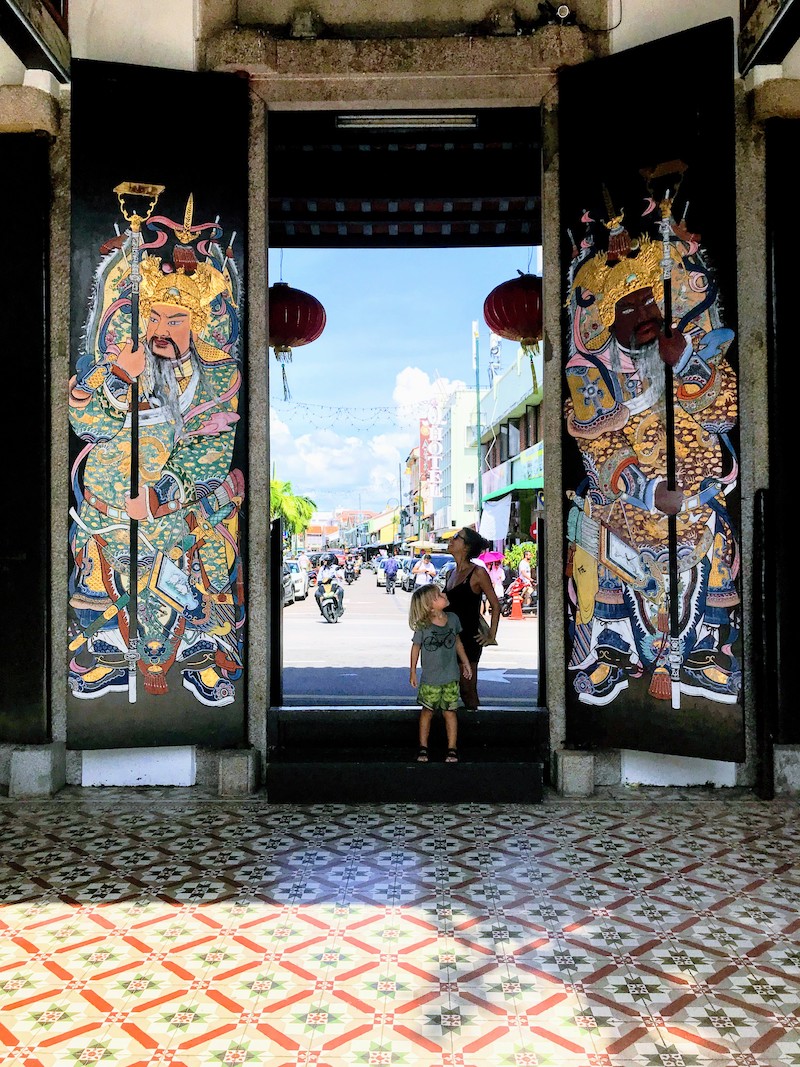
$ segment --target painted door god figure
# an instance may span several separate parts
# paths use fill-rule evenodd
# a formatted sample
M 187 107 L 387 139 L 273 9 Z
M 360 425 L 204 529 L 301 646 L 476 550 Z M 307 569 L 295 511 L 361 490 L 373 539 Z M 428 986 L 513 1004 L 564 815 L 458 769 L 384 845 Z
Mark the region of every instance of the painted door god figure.
M 737 485 L 738 465 L 731 434 L 737 422 L 737 382 L 729 357 L 735 335 L 723 322 L 718 286 L 698 239 L 671 216 L 671 204 L 659 236 L 629 237 L 620 215 L 607 224 L 607 247 L 597 247 L 602 230 L 589 228 L 580 249 L 575 248 L 569 275 L 570 354 L 566 367 L 568 394 L 565 407 L 566 428 L 579 450 L 585 476 L 568 496 L 568 596 L 571 648 L 568 670 L 574 697 L 584 705 L 609 705 L 631 687 L 630 699 L 679 700 L 681 695 L 732 704 L 740 699 L 741 673 L 736 648 L 740 635 L 739 550 L 728 504 Z M 671 321 L 664 320 L 666 286 Z
M 220 707 L 233 702 L 243 667 L 244 583 L 239 543 L 244 480 L 234 463 L 241 381 L 239 353 L 241 301 L 239 276 L 232 254 L 233 236 L 223 245 L 219 221 L 193 225 L 191 196 L 182 225 L 164 216 L 149 217 L 138 249 L 131 231 L 106 242 L 96 273 L 82 351 L 69 387 L 70 424 L 83 445 L 71 472 L 75 503 L 69 540 L 74 564 L 70 587 L 70 689 L 77 699 L 92 699 L 111 693 L 130 692 L 133 671 L 146 698 L 166 695 L 178 683 L 203 705 Z M 131 493 L 131 457 L 138 457 L 138 492 Z M 132 396 L 138 399 L 138 417 L 132 420 Z M 138 576 L 135 598 L 131 598 L 132 573 Z

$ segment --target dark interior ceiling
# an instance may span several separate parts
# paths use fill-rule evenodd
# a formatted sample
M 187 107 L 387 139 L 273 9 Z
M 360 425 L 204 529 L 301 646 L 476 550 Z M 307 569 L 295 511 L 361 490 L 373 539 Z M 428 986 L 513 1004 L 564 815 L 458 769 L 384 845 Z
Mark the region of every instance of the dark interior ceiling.
M 269 243 L 271 247 L 408 248 L 541 245 L 541 147 L 539 110 L 519 108 L 428 112 L 271 112 L 269 120 Z

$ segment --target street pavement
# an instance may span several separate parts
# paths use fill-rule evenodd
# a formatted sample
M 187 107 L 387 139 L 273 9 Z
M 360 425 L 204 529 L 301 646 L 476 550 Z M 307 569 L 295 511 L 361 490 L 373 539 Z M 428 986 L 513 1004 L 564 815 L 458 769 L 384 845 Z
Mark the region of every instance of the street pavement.
M 366 706 L 412 706 L 416 696 L 408 681 L 411 634 L 407 619 L 410 594 L 399 589 L 391 596 L 376 581 L 375 572 L 365 569 L 357 580 L 345 589 L 345 614 L 336 624 L 328 623 L 321 617 L 311 588 L 308 598 L 283 608 L 283 704 L 290 706 Z M 538 617 L 526 616 L 523 620 L 501 619 L 498 634 L 498 645 L 485 648 L 479 666 L 479 691 L 483 707 L 531 707 L 537 704 L 538 676 Z

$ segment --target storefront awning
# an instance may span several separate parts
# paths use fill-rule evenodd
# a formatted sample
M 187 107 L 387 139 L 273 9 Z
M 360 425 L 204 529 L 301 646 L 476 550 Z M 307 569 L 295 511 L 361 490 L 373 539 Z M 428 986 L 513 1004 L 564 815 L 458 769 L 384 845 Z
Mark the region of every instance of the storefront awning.
M 516 481 L 509 484 L 492 492 L 488 493 L 483 496 L 484 501 L 496 499 L 515 491 L 530 490 L 534 491 L 543 488 L 544 482 L 543 477 L 527 479 Z

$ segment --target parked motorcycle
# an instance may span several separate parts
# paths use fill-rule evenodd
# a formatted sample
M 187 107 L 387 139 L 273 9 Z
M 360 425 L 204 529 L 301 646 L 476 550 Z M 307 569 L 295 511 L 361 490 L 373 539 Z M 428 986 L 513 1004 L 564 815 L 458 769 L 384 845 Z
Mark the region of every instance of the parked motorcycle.
M 538 609 L 537 598 L 537 592 L 534 586 L 530 601 L 526 604 L 522 596 L 525 586 L 523 581 L 518 577 L 513 579 L 506 589 L 503 596 L 500 600 L 500 604 L 501 616 L 508 617 L 511 615 L 514 597 L 519 596 L 522 602 L 522 609 L 523 615 L 536 614 Z
M 340 606 L 339 598 L 336 591 L 336 584 L 330 580 L 322 584 L 322 593 L 319 602 L 320 609 L 326 621 L 330 623 L 336 623 L 343 614 L 343 606 Z

